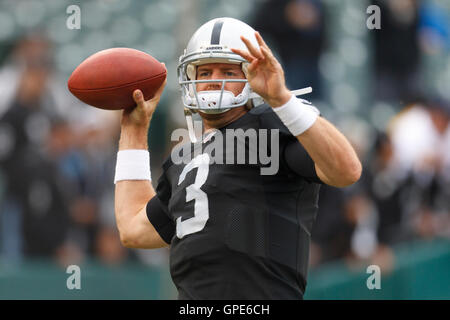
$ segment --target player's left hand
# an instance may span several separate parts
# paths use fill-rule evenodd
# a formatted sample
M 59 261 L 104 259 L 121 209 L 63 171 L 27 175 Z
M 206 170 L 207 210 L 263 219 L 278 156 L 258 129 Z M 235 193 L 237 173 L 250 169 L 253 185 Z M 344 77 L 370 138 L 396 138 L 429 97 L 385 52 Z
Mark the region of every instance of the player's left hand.
M 291 94 L 286 86 L 285 81 L 284 72 L 280 64 L 262 38 L 259 32 L 255 32 L 255 36 L 260 48 L 256 48 L 248 39 L 241 35 L 241 39 L 245 44 L 248 50 L 248 51 L 232 48 L 232 52 L 238 54 L 249 62 L 247 79 L 253 91 L 260 95 L 267 103 L 273 107 L 278 107 L 286 103 L 291 98 Z

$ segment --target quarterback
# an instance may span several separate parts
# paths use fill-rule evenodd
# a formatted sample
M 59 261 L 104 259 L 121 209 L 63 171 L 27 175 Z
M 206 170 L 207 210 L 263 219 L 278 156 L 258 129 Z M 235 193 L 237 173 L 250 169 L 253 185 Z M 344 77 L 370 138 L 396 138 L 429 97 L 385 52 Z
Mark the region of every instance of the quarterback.
M 147 136 L 152 116 L 164 89 L 164 84 L 151 100 L 145 101 L 139 89 L 133 93 L 137 108 L 123 111 L 115 180 L 115 216 L 122 243 L 127 247 L 148 249 L 170 246 L 170 271 L 180 299 L 302 299 L 306 287 L 311 229 L 317 213 L 318 192 L 321 184 L 343 187 L 353 184 L 361 176 L 361 164 L 348 140 L 307 101 L 298 98 L 286 87 L 283 69 L 259 33 L 243 22 L 230 18 L 218 18 L 205 23 L 193 35 L 179 61 L 178 78 L 189 128 L 193 127 L 191 113 L 197 112 L 203 121 L 203 134 L 200 138 L 193 135 L 189 148 L 174 148 L 173 152 L 187 161 L 174 161 L 170 155 L 162 165 L 163 171 L 154 190 L 151 181 Z M 262 174 L 265 164 L 260 161 L 245 162 L 210 161 L 218 156 L 207 146 L 214 142 L 215 133 L 224 133 L 231 130 L 254 130 L 272 135 L 267 140 L 276 139 L 278 168 L 268 174 Z M 250 154 L 262 146 L 241 138 L 233 142 L 223 139 L 221 156 L 225 159 L 233 158 L 239 148 L 245 148 Z M 266 147 L 273 148 L 269 142 Z

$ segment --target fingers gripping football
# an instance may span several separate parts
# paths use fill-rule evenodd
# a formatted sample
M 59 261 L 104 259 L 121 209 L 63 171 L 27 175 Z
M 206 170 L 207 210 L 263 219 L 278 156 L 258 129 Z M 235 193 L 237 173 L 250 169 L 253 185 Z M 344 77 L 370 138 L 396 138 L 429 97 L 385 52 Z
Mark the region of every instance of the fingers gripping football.
M 165 81 L 155 94 L 155 95 L 152 99 L 148 100 L 144 100 L 144 96 L 141 90 L 135 90 L 133 93 L 133 98 L 136 103 L 136 111 L 141 112 L 146 116 L 150 116 L 151 117 L 154 112 L 163 92 L 166 81 Z
M 145 100 L 142 91 L 138 89 L 133 92 L 133 98 L 136 104 L 136 107 L 131 109 L 124 109 L 122 119 L 122 124 L 128 125 L 143 126 L 143 127 L 148 126 L 153 114 L 155 111 L 165 87 L 167 81 L 166 79 L 155 94 L 154 97 L 149 100 Z

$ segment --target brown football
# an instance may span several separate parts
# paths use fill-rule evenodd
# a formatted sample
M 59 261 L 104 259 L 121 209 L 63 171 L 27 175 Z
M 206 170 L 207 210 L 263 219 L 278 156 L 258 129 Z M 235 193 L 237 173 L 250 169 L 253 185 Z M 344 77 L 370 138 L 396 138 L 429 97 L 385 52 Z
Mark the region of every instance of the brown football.
M 159 88 L 163 83 L 167 75 L 167 71 L 164 65 L 147 53 L 137 50 L 129 48 L 112 48 L 97 52 L 82 62 L 73 72 L 68 81 L 68 88 L 72 94 L 85 103 L 95 107 L 103 109 L 115 110 L 135 107 L 135 103 L 132 97 L 133 90 L 139 89 L 143 92 L 145 101 L 151 99 Z

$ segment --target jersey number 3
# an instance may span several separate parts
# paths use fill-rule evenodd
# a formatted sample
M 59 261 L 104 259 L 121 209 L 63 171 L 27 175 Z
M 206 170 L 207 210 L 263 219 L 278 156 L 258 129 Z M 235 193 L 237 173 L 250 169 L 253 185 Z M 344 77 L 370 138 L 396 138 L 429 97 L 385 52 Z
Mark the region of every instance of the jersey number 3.
M 194 216 L 183 221 L 182 222 L 182 217 L 178 217 L 176 221 L 176 233 L 178 238 L 180 239 L 187 235 L 200 231 L 204 228 L 209 217 L 209 211 L 207 194 L 201 190 L 202 185 L 206 182 L 208 175 L 210 158 L 208 154 L 201 154 L 192 159 L 184 168 L 179 177 L 178 186 L 184 181 L 187 174 L 189 172 L 195 168 L 198 168 L 194 183 L 186 187 L 186 202 L 193 200 L 195 201 L 194 206 Z

